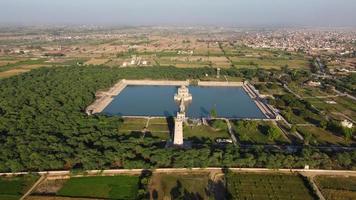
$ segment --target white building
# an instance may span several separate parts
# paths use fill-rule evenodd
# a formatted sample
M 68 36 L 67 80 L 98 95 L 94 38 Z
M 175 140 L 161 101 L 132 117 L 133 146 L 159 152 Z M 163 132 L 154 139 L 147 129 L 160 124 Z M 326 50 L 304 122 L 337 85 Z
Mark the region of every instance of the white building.
M 353 123 L 345 119 L 345 120 L 342 121 L 341 124 L 342 127 L 351 128 L 353 127 Z
M 189 89 L 184 85 L 182 85 L 178 90 L 177 94 L 174 95 L 174 100 L 179 101 L 183 101 L 183 102 L 187 101 L 191 101 L 192 100 L 192 96 L 189 92 Z

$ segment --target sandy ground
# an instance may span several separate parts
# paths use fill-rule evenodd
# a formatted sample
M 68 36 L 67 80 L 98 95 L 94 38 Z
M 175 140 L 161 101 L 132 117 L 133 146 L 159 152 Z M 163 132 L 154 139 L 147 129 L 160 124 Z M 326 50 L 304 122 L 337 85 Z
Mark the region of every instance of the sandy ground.
M 49 179 L 47 179 L 38 186 L 37 187 L 33 193 L 35 194 L 48 195 L 57 193 L 62 187 L 67 180 L 68 179 L 47 180 Z
M 14 70 L 3 71 L 5 72 L 0 72 L 0 78 L 4 78 L 20 74 L 26 72 L 30 71 L 30 69 L 12 69 Z
M 93 58 L 88 61 L 84 63 L 86 64 L 89 65 L 101 65 L 106 63 L 110 60 L 108 59 L 101 59 L 97 58 Z
M 0 67 L 3 66 L 7 65 L 8 64 L 12 64 L 18 62 L 17 60 L 0 60 Z

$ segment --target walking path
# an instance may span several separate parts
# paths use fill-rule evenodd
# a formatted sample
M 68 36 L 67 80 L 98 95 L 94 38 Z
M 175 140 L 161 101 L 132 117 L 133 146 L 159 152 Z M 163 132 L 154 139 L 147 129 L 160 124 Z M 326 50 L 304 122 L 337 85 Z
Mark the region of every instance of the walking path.
M 306 176 L 316 175 L 351 176 L 356 176 L 356 171 L 350 170 L 332 170 L 310 169 L 279 169 L 257 168 L 227 168 L 234 172 L 277 172 L 275 171 L 281 172 L 288 173 L 292 172 L 299 173 Z M 148 169 L 111 169 L 109 170 L 90 170 L 84 171 L 85 175 L 98 175 L 98 174 L 102 175 L 125 174 L 139 174 Z M 215 168 L 160 168 L 150 170 L 153 172 L 159 173 L 190 172 L 206 172 L 221 171 L 226 169 L 224 168 Z M 37 173 L 41 175 L 47 175 L 47 177 L 52 176 L 67 176 L 72 175 L 70 171 L 42 171 Z M 25 175 L 34 172 L 20 172 L 16 173 L 0 173 L 0 176 L 8 176 Z
M 287 91 L 291 93 L 295 96 L 300 100 L 303 98 L 301 96 L 297 94 L 289 88 L 287 84 L 283 84 L 283 86 Z
M 341 92 L 341 91 L 334 89 L 333 91 L 340 95 L 341 96 L 345 96 L 355 101 L 356 101 L 356 97 L 353 96 L 349 94 Z
M 235 136 L 235 132 L 229 120 L 227 119 L 225 119 L 226 123 L 228 127 L 228 131 L 229 131 L 231 137 L 234 144 L 235 145 L 237 145 L 237 140 Z
M 313 188 L 313 189 L 318 197 L 319 199 L 320 200 L 326 200 L 316 184 L 314 180 L 314 176 L 316 175 L 313 175 L 309 177 L 309 181 L 311 184 Z
M 24 200 L 27 196 L 29 196 L 36 187 L 46 179 L 46 175 L 42 175 L 36 182 L 20 199 L 20 200 Z

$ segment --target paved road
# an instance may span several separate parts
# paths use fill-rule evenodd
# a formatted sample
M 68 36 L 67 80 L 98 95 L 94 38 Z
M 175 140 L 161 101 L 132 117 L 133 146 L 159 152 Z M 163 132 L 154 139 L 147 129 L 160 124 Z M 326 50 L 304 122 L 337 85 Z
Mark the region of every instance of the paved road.
M 305 176 L 320 175 L 331 175 L 352 176 L 356 176 L 356 171 L 348 170 L 331 170 L 309 169 L 280 169 L 254 168 L 229 168 L 229 170 L 236 172 L 277 172 L 275 171 L 284 172 L 293 172 L 300 173 Z M 190 172 L 220 172 L 224 170 L 224 168 L 159 168 L 157 169 L 149 169 L 151 171 L 158 173 L 169 173 Z M 90 175 L 98 175 L 98 174 L 102 175 L 125 174 L 139 174 L 148 169 L 110 169 L 112 170 L 89 170 L 85 171 L 85 174 Z M 70 171 L 42 171 L 37 173 L 41 175 L 54 176 L 65 176 L 72 175 Z M 17 173 L 0 173 L 0 176 L 23 175 L 31 173 L 29 172 L 21 172 Z

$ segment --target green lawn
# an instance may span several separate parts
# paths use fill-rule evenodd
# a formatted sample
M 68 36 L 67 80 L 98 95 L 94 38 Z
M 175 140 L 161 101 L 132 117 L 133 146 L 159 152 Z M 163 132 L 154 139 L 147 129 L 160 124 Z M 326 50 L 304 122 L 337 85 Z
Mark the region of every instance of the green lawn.
M 217 128 L 212 128 L 214 127 L 204 125 L 196 126 L 184 126 L 184 135 L 185 139 L 192 139 L 190 140 L 199 139 L 209 139 L 213 141 L 215 141 L 215 139 L 222 138 L 230 138 L 230 134 L 229 134 L 227 126 L 225 122 L 222 122 L 221 127 Z
M 335 95 L 323 91 L 319 88 L 317 87 L 313 87 L 302 84 L 304 83 L 299 83 L 291 82 L 293 83 L 289 83 L 288 86 L 291 90 L 299 95 L 303 98 L 313 98 L 318 96 L 322 96 Z
M 316 183 L 321 191 L 326 200 L 355 200 L 356 198 L 356 177 L 345 177 L 321 176 L 317 176 L 315 179 Z
M 233 121 L 232 124 L 239 142 L 247 144 L 287 144 L 291 142 L 286 138 L 284 136 L 282 132 L 277 126 L 270 122 L 245 121 Z M 276 138 L 277 139 L 272 139 L 268 137 L 268 129 L 272 128 L 272 127 L 277 129 L 279 133 L 280 137 Z
M 139 132 L 143 130 L 145 128 L 147 119 L 141 118 L 125 118 L 124 121 L 124 123 L 120 126 L 119 131 L 120 133 L 125 134 L 130 134 L 132 132 Z
M 282 95 L 286 93 L 285 89 L 281 86 L 275 83 L 271 84 L 271 83 L 264 84 L 266 83 L 261 84 L 259 83 L 253 85 L 258 89 L 261 94 L 266 95 Z
M 146 134 L 146 137 L 150 136 L 155 137 L 157 137 L 163 140 L 166 140 L 170 138 L 170 131 L 168 123 L 166 119 L 164 118 L 155 118 L 149 120 L 149 123 L 147 128 L 148 134 Z M 145 128 L 147 122 L 147 118 L 124 118 L 124 123 L 120 126 L 119 131 L 119 133 L 124 134 L 128 134 L 137 133 L 143 136 L 143 131 Z
M 299 107 L 292 107 L 292 111 L 288 113 L 285 111 L 288 110 L 289 106 L 284 106 L 279 108 L 282 110 L 282 116 L 286 118 L 287 121 L 293 124 L 312 124 L 316 125 L 320 123 L 319 122 L 323 120 L 324 116 L 316 114 L 312 112 L 309 112 L 308 115 L 304 115 L 303 117 L 303 111 L 307 110 Z
M 317 108 L 326 112 L 330 114 L 333 118 L 341 120 L 345 119 L 346 118 L 342 115 L 345 115 L 356 121 L 356 102 L 346 97 L 335 97 L 337 98 L 319 99 L 315 99 L 317 98 L 307 100 Z M 327 101 L 334 101 L 337 103 L 335 104 L 329 104 L 325 102 Z
M 67 181 L 57 194 L 58 196 L 77 197 L 99 198 L 110 199 L 114 199 L 127 200 L 136 199 L 137 191 L 138 191 L 139 177 L 137 176 L 119 175 L 121 176 L 93 177 L 88 177 L 72 178 Z
M 227 176 L 227 189 L 232 199 L 237 200 L 279 200 L 314 200 L 316 199 L 312 192 L 308 183 L 301 177 L 296 175 L 286 174 L 270 174 L 240 173 L 234 173 L 230 172 Z
M 316 145 L 341 145 L 345 146 L 346 145 L 351 145 L 344 138 L 336 135 L 330 132 L 318 127 L 314 126 L 299 126 L 298 128 L 297 126 L 298 133 L 299 131 L 308 142 L 309 140 L 309 144 Z
M 12 178 L 4 177 L 0 177 L 0 200 L 17 200 L 35 183 L 38 178 L 37 176 L 21 176 L 17 177 L 10 177 Z

